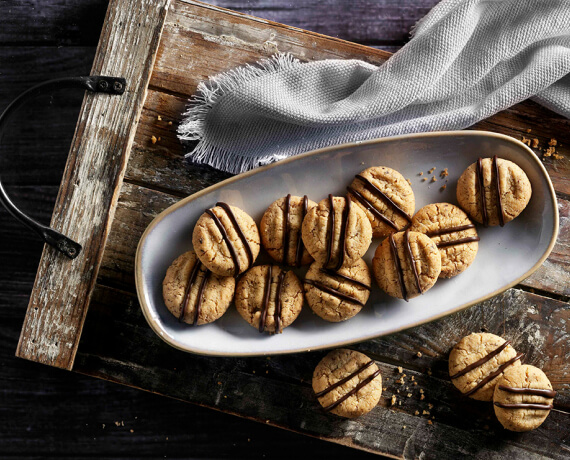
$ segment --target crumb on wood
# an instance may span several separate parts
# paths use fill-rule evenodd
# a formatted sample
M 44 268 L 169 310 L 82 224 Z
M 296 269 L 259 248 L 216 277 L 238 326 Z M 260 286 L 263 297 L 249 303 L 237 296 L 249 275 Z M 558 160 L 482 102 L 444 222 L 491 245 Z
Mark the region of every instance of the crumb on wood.
M 420 400 L 424 400 L 425 398 L 425 394 L 421 394 L 420 396 Z
M 523 143 L 529 146 L 530 148 L 531 143 L 531 139 L 529 138 L 524 137 L 526 136 L 522 136 L 522 140 L 521 138 L 522 143 Z
M 398 366 L 398 371 L 400 374 L 403 373 L 403 368 L 402 366 Z
M 417 385 L 418 384 L 417 381 L 412 382 L 415 384 L 413 385 Z
M 557 144 L 557 140 L 553 138 L 552 137 L 548 143 L 549 146 L 556 146 Z
M 134 430 L 132 429 L 130 429 L 130 433 L 134 433 Z
M 161 137 L 157 137 L 159 138 L 156 140 L 160 142 L 161 141 Z
M 419 350 L 416 354 L 416 355 L 418 358 L 423 356 L 422 355 L 422 354 Z
M 428 424 L 431 425 L 433 425 L 433 422 L 430 420 L 428 420 Z
M 532 141 L 532 148 L 538 148 L 539 144 L 539 139 L 535 138 L 533 138 Z
M 555 147 L 553 146 L 551 146 L 547 148 L 544 154 L 544 157 L 548 157 L 552 156 L 555 152 Z
M 428 402 L 428 407 L 430 410 L 434 407 L 433 404 L 429 403 Z
M 218 385 L 222 385 L 222 382 L 220 381 L 217 382 Z
M 407 397 L 410 398 L 412 395 L 412 393 L 407 393 Z
M 430 412 L 425 410 L 423 410 L 422 413 L 422 415 L 430 415 Z
M 448 168 L 443 168 L 445 169 L 440 172 L 440 177 L 443 178 L 447 177 L 449 175 L 448 170 Z
M 417 409 L 414 413 L 414 415 L 417 415 L 415 416 L 419 415 L 419 411 Z
M 528 133 L 532 132 L 531 131 L 531 128 L 527 128 L 526 131 Z
M 403 424 L 402 429 L 405 429 L 406 427 L 406 425 L 404 425 Z
M 402 404 L 401 401 L 398 401 L 398 405 L 402 406 L 400 405 Z
M 170 126 L 174 123 L 171 121 L 169 121 L 168 124 Z
M 432 373 L 431 369 L 429 369 L 428 368 L 427 373 L 430 377 L 432 374 Z
M 152 137 L 151 135 L 151 142 L 154 144 L 156 144 L 157 140 L 157 137 L 153 135 Z
M 414 381 L 415 379 L 415 377 L 413 376 L 411 376 L 411 381 Z
M 392 395 L 391 400 L 391 405 L 395 405 L 397 400 L 397 399 L 396 395 Z
M 162 117 L 159 115 L 158 114 L 157 119 L 158 121 L 162 121 Z
M 551 156 L 556 159 L 559 160 L 563 158 L 563 155 L 555 153 Z

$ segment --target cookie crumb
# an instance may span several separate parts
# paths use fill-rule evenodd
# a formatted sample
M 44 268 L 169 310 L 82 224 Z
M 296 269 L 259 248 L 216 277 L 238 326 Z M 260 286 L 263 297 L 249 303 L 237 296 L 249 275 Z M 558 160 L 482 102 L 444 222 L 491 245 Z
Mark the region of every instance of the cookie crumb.
M 404 425 L 403 424 L 402 429 L 405 429 L 406 427 L 406 425 Z
M 429 369 L 428 368 L 427 373 L 430 377 L 432 374 L 432 373 L 431 369 Z
M 130 433 L 134 433 L 134 430 L 132 429 L 130 429 Z
M 403 373 L 403 367 L 399 366 L 398 367 L 398 371 L 399 373 Z
M 531 131 L 531 128 L 527 128 L 526 131 L 528 133 L 532 132 Z
M 563 158 L 563 155 L 555 153 L 556 154 L 551 155 L 554 156 L 552 157 L 558 160 Z
M 446 184 L 444 184 L 441 188 L 440 186 L 440 191 L 443 192 L 446 188 Z
M 423 177 L 421 181 L 424 182 L 428 179 L 424 177 L 424 179 Z
M 425 399 L 425 395 L 423 394 L 420 395 L 420 400 L 424 400 Z
M 433 176 L 430 182 L 436 182 L 437 180 L 436 176 Z
M 548 143 L 549 146 L 556 146 L 557 144 L 557 140 L 553 138 L 552 137 Z
M 431 168 L 428 172 L 430 174 L 432 174 L 436 169 L 436 167 Z
M 411 179 L 407 179 L 405 180 L 409 183 L 410 187 L 412 184 L 410 180 Z
M 419 350 L 416 354 L 416 355 L 418 358 L 423 356 L 422 355 L 422 354 Z
M 407 397 L 410 398 L 412 395 L 412 393 L 407 393 Z
M 422 415 L 430 415 L 430 412 L 425 410 L 423 410 L 422 413 Z
M 434 425 L 433 424 L 431 420 L 428 420 L 428 424 L 430 425 Z
M 413 376 L 411 376 L 411 381 L 414 381 L 415 379 L 415 377 Z
M 401 405 L 401 401 L 398 401 L 398 405 L 402 406 Z
M 151 136 L 151 142 L 154 144 L 156 144 L 157 140 L 156 136 L 152 135 L 154 136 Z
M 553 146 L 551 146 L 547 148 L 544 154 L 544 157 L 548 157 L 552 156 L 555 152 L 555 147 Z
M 419 411 L 417 409 L 414 413 L 414 415 L 417 415 L 415 416 L 419 415 Z
M 220 381 L 217 382 L 218 385 L 222 385 L 222 382 Z
M 174 123 L 171 121 L 169 121 L 168 124 L 170 126 Z
M 397 399 L 396 395 L 392 395 L 391 400 L 391 405 L 395 405 L 397 400 Z
M 448 168 L 443 168 L 445 169 L 440 172 L 440 176 L 442 179 L 448 176 L 449 175 L 448 170 Z
M 420 389 L 420 393 L 423 394 L 424 392 L 424 390 L 422 389 Z
M 527 138 L 524 136 L 523 135 L 521 140 L 522 142 L 523 143 L 529 146 L 530 148 L 531 143 L 531 139 Z
M 434 407 L 433 404 L 429 403 L 428 402 L 428 407 L 430 410 Z
M 162 117 L 159 115 L 158 114 L 157 119 L 158 121 L 162 121 Z
M 417 381 L 412 382 L 415 384 L 413 385 L 417 385 Z
M 532 141 L 532 148 L 537 148 L 539 145 L 539 139 L 535 138 L 533 138 Z
M 420 171 L 418 175 L 420 176 L 424 176 L 422 175 L 424 174 L 422 170 L 421 173 Z

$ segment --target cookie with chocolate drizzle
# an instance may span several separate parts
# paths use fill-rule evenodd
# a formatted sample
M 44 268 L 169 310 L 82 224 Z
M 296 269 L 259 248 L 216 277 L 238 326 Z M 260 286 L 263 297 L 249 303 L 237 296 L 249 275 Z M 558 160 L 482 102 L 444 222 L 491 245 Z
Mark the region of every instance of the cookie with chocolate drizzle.
M 193 230 L 192 243 L 198 257 L 205 266 L 214 273 L 223 276 L 231 276 L 235 277 L 252 266 L 260 251 L 260 237 L 256 222 L 246 213 L 240 209 L 222 202 L 218 202 L 215 207 L 206 210 L 198 220 Z
M 214 274 L 201 263 L 194 251 L 188 251 L 177 258 L 167 270 L 163 283 L 163 297 L 166 307 L 179 321 L 193 325 L 199 325 L 213 322 L 222 316 L 227 310 L 234 296 L 235 282 L 234 277 L 224 277 Z
M 379 402 L 382 391 L 382 379 L 380 371 L 374 361 L 364 354 L 356 351 L 345 349 L 337 349 L 327 354 L 316 367 L 313 374 L 312 386 L 319 403 L 325 412 L 330 412 L 341 417 L 354 418 L 365 414 L 373 409 Z
M 394 234 L 390 234 L 377 248 L 372 262 L 372 270 L 379 287 L 392 297 L 403 299 L 407 301 L 424 293 L 434 285 L 441 273 L 441 256 L 435 243 L 427 235 L 412 231 L 408 230 Z
M 502 378 L 498 381 L 493 394 L 494 411 L 500 423 L 508 430 L 520 432 L 536 429 L 542 424 L 553 408 L 553 401 L 556 394 L 548 378 L 541 369 L 526 364 L 516 367 L 511 367 L 504 372 Z
M 428 235 L 436 243 L 441 255 L 441 269 L 440 278 L 449 278 L 457 275 L 469 267 L 474 260 L 478 250 L 479 237 L 473 223 L 461 209 L 451 203 L 434 203 L 423 207 L 413 217 L 410 230 Z
M 249 269 L 239 280 L 236 288 L 235 301 L 236 308 L 240 314 L 246 321 L 260 332 L 280 333 L 294 321 L 300 313 L 303 305 L 303 292 L 301 282 L 293 271 L 285 271 L 276 265 L 261 265 Z
M 379 166 L 369 168 L 357 174 L 351 184 L 347 187 L 348 195 L 353 202 L 364 211 L 371 223 L 374 237 L 384 237 L 392 233 L 400 231 L 407 227 L 411 222 L 415 207 L 415 198 L 411 186 L 399 172 L 387 167 Z
M 297 267 L 311 263 L 313 259 L 303 244 L 301 236 L 301 228 L 303 220 L 310 209 L 317 205 L 305 195 L 302 197 L 289 194 L 287 196 L 280 198 L 272 203 L 265 212 L 261 220 L 260 225 L 261 243 L 271 257 L 279 264 Z
M 364 259 L 358 259 L 356 263 L 350 266 L 344 266 L 337 271 L 325 268 L 322 263 L 314 262 L 310 267 L 306 275 L 304 282 L 305 297 L 309 306 L 313 312 L 326 321 L 337 322 L 346 320 L 357 314 L 368 300 L 371 288 L 371 273 Z
M 456 192 L 458 203 L 472 219 L 486 226 L 503 226 L 515 218 L 525 209 L 532 195 L 532 187 L 526 174 L 518 165 L 508 160 L 498 158 L 495 154 L 494 158 L 480 158 L 463 172 L 458 181 Z
M 524 354 L 516 352 L 509 341 L 490 333 L 472 333 L 459 341 L 450 352 L 449 361 L 449 373 L 452 382 L 464 395 L 477 400 L 486 401 L 492 401 L 496 384 L 507 369 L 519 367 Z
M 351 266 L 367 252 L 372 239 L 372 227 L 363 210 L 354 205 L 348 197 L 333 197 L 330 193 L 327 198 L 320 201 L 318 205 L 309 210 L 302 224 L 302 235 L 303 243 L 314 260 L 322 264 L 324 268 L 328 268 L 337 271 L 344 266 Z

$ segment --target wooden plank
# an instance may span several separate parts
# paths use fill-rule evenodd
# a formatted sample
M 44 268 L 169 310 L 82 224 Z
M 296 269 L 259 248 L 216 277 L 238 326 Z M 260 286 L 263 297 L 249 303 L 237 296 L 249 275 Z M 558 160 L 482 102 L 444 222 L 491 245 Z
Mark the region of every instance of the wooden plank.
M 379 407 L 359 419 L 347 421 L 320 411 L 310 387 L 312 371 L 324 352 L 266 358 L 211 358 L 188 354 L 171 348 L 157 337 L 146 325 L 135 295 L 98 285 L 78 354 L 75 369 L 80 372 L 154 392 L 356 448 L 392 456 L 410 458 L 438 452 L 438 458 L 456 458 L 460 455 L 485 455 L 495 459 L 500 455 L 531 458 L 534 454 L 563 459 L 565 453 L 564 446 L 569 447 L 570 429 L 564 414 L 552 413 L 540 429 L 522 436 L 505 432 L 493 416 L 491 405 L 464 398 L 452 387 L 447 374 L 447 356 L 451 347 L 464 335 L 481 328 L 510 338 L 517 350 L 527 353 L 525 362 L 539 366 L 545 371 L 558 391 L 557 401 L 558 407 L 570 409 L 570 383 L 568 379 L 570 307 L 567 303 L 513 289 L 470 309 L 409 331 L 355 345 L 354 348 L 370 355 L 382 370 L 384 391 Z M 406 377 L 403 385 L 397 382 L 401 376 L 397 366 L 402 366 Z M 400 403 L 392 408 L 390 399 L 394 394 Z M 421 399 L 420 389 L 424 391 L 425 399 Z M 103 333 L 108 340 L 100 341 Z
M 110 3 L 93 67 L 92 73 L 126 77 L 128 90 L 120 97 L 86 94 L 52 220 L 51 226 L 83 245 L 82 253 L 74 261 L 67 260 L 50 247 L 45 248 L 37 275 L 17 350 L 17 356 L 63 368 L 71 369 L 93 287 L 113 215 L 136 125 L 144 100 L 169 0 L 159 2 L 132 0 L 128 3 L 116 1 Z

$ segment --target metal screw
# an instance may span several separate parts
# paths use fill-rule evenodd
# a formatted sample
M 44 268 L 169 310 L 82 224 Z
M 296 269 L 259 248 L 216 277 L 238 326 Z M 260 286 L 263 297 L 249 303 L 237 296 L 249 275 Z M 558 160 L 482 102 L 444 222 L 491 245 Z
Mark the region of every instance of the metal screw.
M 122 90 L 123 88 L 122 82 L 116 81 L 113 86 L 114 91 L 118 92 Z
M 102 81 L 99 81 L 98 85 L 100 89 L 105 90 L 108 88 L 108 82 L 104 80 L 100 80 Z

